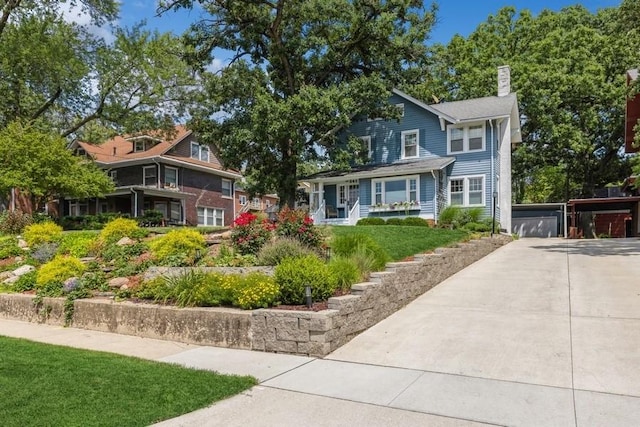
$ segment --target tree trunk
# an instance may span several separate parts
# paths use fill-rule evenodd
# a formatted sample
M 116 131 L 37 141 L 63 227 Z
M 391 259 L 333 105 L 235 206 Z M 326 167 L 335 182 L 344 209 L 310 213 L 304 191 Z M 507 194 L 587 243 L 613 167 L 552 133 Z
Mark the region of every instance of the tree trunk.
M 297 186 L 297 156 L 293 151 L 293 141 L 288 141 L 286 145 L 287 150 L 283 150 L 282 163 L 279 168 L 278 187 L 278 195 L 280 199 L 280 208 L 287 206 L 292 209 L 295 208 L 295 202 Z

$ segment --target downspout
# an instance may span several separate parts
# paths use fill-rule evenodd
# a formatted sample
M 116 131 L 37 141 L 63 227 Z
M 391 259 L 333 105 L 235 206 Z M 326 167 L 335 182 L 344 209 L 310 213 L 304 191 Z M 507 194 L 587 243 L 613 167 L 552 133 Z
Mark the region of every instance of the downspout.
M 495 212 L 496 197 L 494 197 L 495 192 L 495 161 L 494 130 L 493 121 L 489 120 L 491 131 L 491 158 L 490 162 L 491 180 L 491 193 L 492 207 L 491 205 L 492 212 Z M 501 197 L 499 193 L 497 197 Z M 495 221 L 495 218 L 492 219 Z
M 437 180 L 435 175 L 434 170 L 430 170 L 431 174 L 433 179 L 434 179 L 434 220 L 437 224 L 438 216 L 438 191 L 439 193 L 438 184 L 438 180 Z

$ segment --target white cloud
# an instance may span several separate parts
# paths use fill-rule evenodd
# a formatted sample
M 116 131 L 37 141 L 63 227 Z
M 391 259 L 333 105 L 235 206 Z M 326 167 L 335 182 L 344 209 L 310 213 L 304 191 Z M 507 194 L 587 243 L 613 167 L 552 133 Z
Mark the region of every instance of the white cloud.
M 97 26 L 92 23 L 91 17 L 87 12 L 82 10 L 81 6 L 77 4 L 73 6 L 66 2 L 61 5 L 61 10 L 63 18 L 66 22 L 73 23 L 84 28 L 91 34 L 103 39 L 108 43 L 112 43 L 115 39 L 115 35 L 114 35 L 111 27 L 107 25 L 103 26 Z M 117 25 L 117 21 L 112 24 Z
M 210 64 L 205 67 L 206 71 L 207 71 L 214 74 L 225 68 L 228 64 L 217 58 L 214 58 Z

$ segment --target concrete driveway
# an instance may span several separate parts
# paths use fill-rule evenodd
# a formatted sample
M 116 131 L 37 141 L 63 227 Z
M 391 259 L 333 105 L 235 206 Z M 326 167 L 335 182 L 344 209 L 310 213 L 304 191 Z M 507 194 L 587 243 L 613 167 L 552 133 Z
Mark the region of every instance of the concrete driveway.
M 264 386 L 447 417 L 455 419 L 503 425 L 560 426 L 640 426 L 640 239 L 567 241 L 556 239 L 523 239 L 509 244 L 447 280 L 395 314 L 371 328 L 323 360 L 316 360 L 266 382 Z

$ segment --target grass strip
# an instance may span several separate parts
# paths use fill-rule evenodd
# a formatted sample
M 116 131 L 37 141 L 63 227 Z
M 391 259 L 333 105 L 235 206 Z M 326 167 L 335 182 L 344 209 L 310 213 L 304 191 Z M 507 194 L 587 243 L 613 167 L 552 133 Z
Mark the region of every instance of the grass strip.
M 113 354 L 38 343 L 25 340 L 0 336 L 0 418 L 2 426 L 144 426 L 196 410 L 246 390 L 258 382 L 254 377 L 222 375 L 209 371 L 195 370 L 169 364 Z
M 470 234 L 464 230 L 455 230 L 414 226 L 388 225 L 364 225 L 362 226 L 335 226 L 331 227 L 331 233 L 336 236 L 359 233 L 366 234 L 372 237 L 389 255 L 395 261 L 399 261 L 413 255 L 433 250 L 439 247 L 446 247 L 452 244 L 465 240 Z

